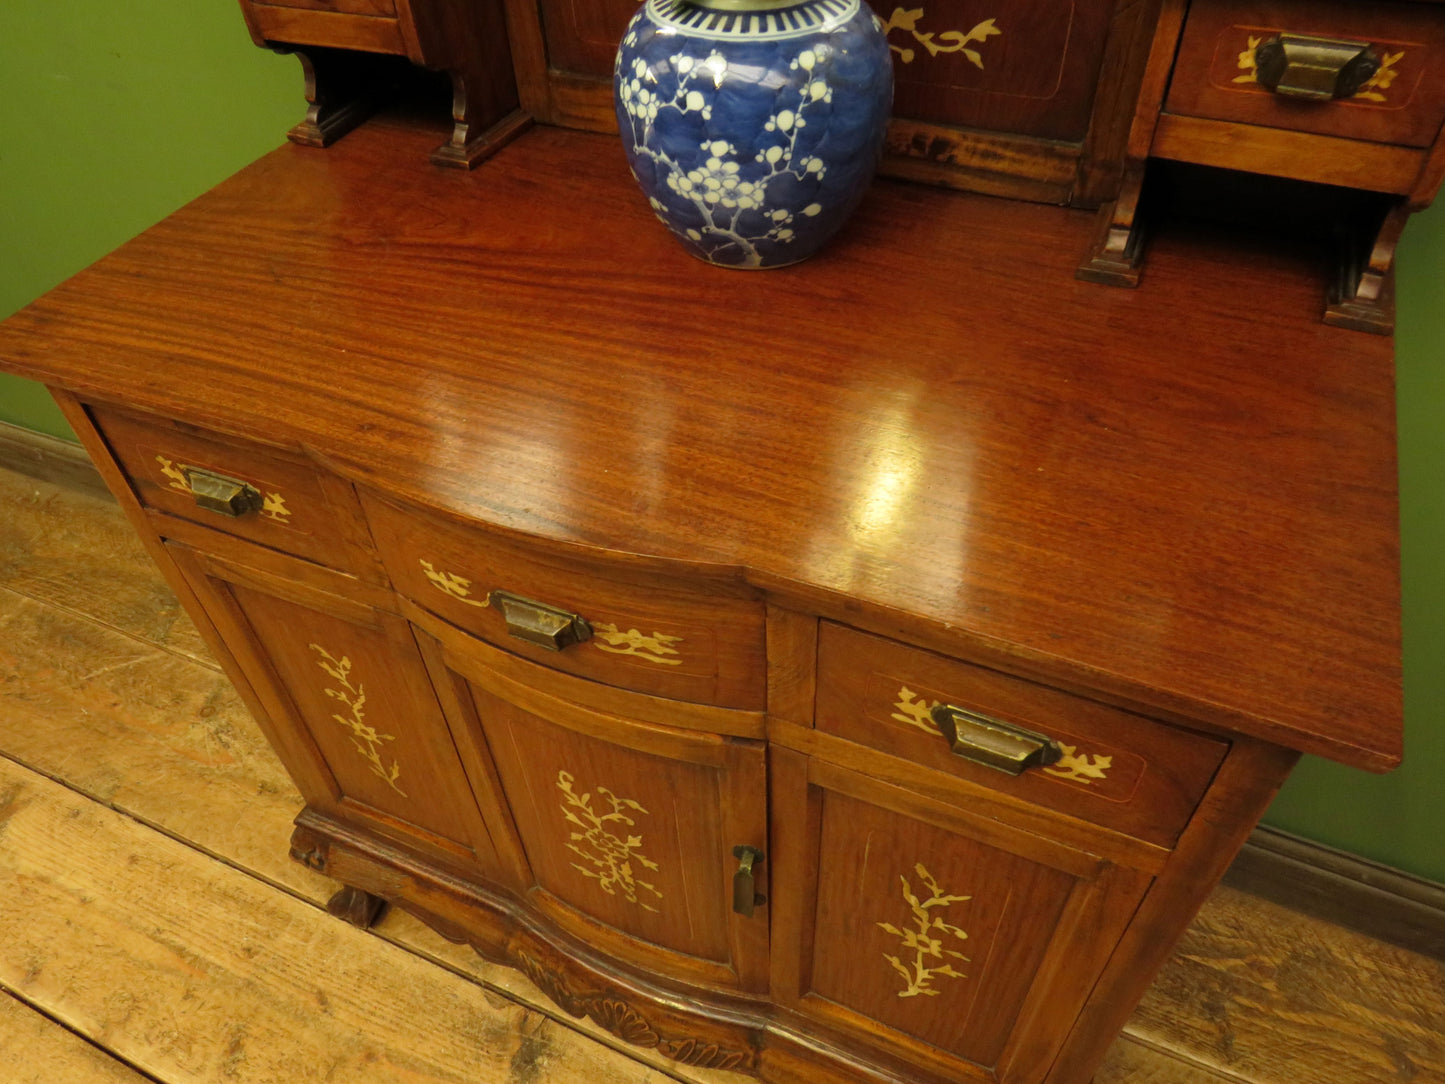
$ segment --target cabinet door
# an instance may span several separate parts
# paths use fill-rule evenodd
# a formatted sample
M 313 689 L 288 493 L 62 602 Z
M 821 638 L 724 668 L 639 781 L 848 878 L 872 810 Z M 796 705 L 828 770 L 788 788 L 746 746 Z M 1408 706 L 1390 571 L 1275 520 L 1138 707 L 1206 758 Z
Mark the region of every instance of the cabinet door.
M 761 743 L 637 721 L 558 697 L 541 688 L 549 672 L 534 667 L 535 685 L 519 681 L 449 649 L 445 663 L 457 674 L 490 750 L 533 881 L 528 902 L 557 925 L 616 959 L 716 987 L 758 990 L 766 988 L 767 910 L 761 903 L 749 917 L 733 910 L 734 847 L 753 847 L 762 855 L 766 847 L 765 756 Z M 764 860 L 756 871 L 756 892 L 765 896 Z
M 1147 876 L 1074 849 L 791 750 L 776 749 L 772 758 L 775 910 L 774 999 L 824 1024 L 878 1040 L 918 1065 L 958 1078 L 961 1058 L 964 1079 L 1024 1084 L 1042 1079 L 1084 998 L 1148 884 Z
M 458 867 L 498 876 L 497 861 L 459 753 L 440 710 L 409 625 L 397 615 L 304 582 L 322 576 L 308 567 L 293 581 L 208 555 L 173 541 L 166 545 L 231 650 L 235 665 L 251 687 L 269 737 L 311 807 L 333 817 L 358 823 Z

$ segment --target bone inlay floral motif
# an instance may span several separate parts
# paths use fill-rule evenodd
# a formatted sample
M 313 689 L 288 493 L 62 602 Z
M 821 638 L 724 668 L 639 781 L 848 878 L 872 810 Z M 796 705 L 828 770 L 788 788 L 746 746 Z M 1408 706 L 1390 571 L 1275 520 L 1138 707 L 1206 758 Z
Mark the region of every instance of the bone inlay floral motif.
M 608 807 L 601 812 L 594 810 L 592 793 L 577 794 L 572 787 L 576 777 L 564 770 L 559 770 L 556 783 L 564 798 L 561 808 L 567 822 L 577 829 L 569 834 L 568 849 L 583 860 L 585 865 L 574 862 L 570 864 L 586 877 L 597 881 L 602 890 L 610 895 L 620 894 L 630 902 L 652 912 L 659 910 L 641 899 L 640 892 L 660 901 L 662 894 L 653 884 L 638 878 L 633 864 L 655 872 L 660 868 L 654 861 L 641 854 L 642 836 L 626 832 L 637 824 L 631 813 L 647 815 L 648 811 L 634 800 L 620 797 L 606 787 L 598 786 L 595 793 Z
M 427 559 L 419 559 L 419 563 L 429 582 L 439 590 L 453 598 L 466 604 L 478 607 L 486 607 L 489 603 L 490 595 L 485 596 L 479 600 L 471 598 L 471 580 L 449 572 L 439 571 Z
M 965 974 L 954 969 L 949 960 L 969 962 L 970 958 L 945 946 L 945 936 L 961 942 L 967 939 L 968 933 L 932 912 L 945 910 L 953 904 L 969 901 L 972 897 L 946 893 L 923 864 L 919 862 L 913 870 L 930 894 L 925 900 L 915 893 L 907 877 L 900 874 L 903 896 L 911 911 L 912 928 L 901 929 L 885 921 L 875 924 L 884 931 L 899 938 L 902 956 L 912 955 L 907 962 L 899 955 L 884 953 L 884 957 L 902 977 L 905 985 L 897 997 L 938 996 L 942 992 L 931 985 L 934 977 L 967 978 Z
M 939 702 L 915 699 L 916 694 L 903 686 L 899 691 L 897 700 L 894 705 L 895 710 L 890 717 L 899 722 L 919 728 L 931 734 L 938 734 L 938 728 L 931 718 L 930 712 L 933 707 L 939 706 Z
M 332 718 L 346 730 L 357 751 L 368 763 L 372 772 L 403 797 L 409 797 L 397 782 L 400 772 L 399 764 L 394 760 L 388 769 L 380 754 L 385 743 L 396 741 L 396 736 L 379 732 L 365 721 L 366 696 L 362 685 L 353 683 L 351 679 L 352 663 L 348 656 L 343 655 L 338 659 L 317 643 L 308 645 L 321 656 L 318 665 L 337 685 L 323 690 L 328 697 L 339 702 L 346 710 L 346 714 L 333 713 Z
M 169 487 L 189 494 L 191 490 L 189 480 L 180 468 L 176 466 L 172 460 L 158 454 L 155 458 L 161 469 L 161 473 L 169 480 Z
M 682 642 L 684 638 L 655 632 L 650 636 L 643 635 L 636 627 L 621 632 L 616 624 L 611 623 L 593 622 L 594 644 L 601 650 L 613 653 L 632 656 L 662 665 L 681 665 L 681 659 L 667 658 L 662 656 L 679 655 L 678 651 L 669 645 Z
M 988 38 L 1002 33 L 992 18 L 980 22 L 967 32 L 952 30 L 939 33 L 919 30 L 918 25 L 925 15 L 924 9 L 906 9 L 898 6 L 883 25 L 885 36 L 896 30 L 908 31 L 917 42 L 923 46 L 932 58 L 945 53 L 961 52 L 974 66 L 984 69 L 983 59 L 978 50 L 968 47 L 973 44 L 981 44 Z M 913 49 L 894 45 L 890 41 L 890 49 L 899 54 L 900 60 L 906 64 L 911 63 L 917 55 Z
M 285 499 L 280 493 L 268 492 L 264 495 L 264 502 L 262 510 L 262 514 L 268 518 L 284 523 L 292 513 L 285 505 Z
M 1063 755 L 1060 760 L 1044 769 L 1047 774 L 1073 781 L 1089 784 L 1096 780 L 1103 780 L 1112 764 L 1113 756 L 1093 755 L 1088 754 L 1078 755 L 1076 746 L 1059 743 Z

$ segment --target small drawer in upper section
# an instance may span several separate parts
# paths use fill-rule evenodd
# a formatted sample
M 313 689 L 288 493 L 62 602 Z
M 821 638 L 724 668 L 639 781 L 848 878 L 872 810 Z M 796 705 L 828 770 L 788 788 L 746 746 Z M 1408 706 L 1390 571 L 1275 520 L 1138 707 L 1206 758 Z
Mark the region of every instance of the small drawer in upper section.
M 1164 109 L 1170 113 L 1416 147 L 1431 146 L 1445 118 L 1445 7 L 1431 3 L 1401 2 L 1364 3 L 1335 0 L 1212 0 L 1191 5 Z
M 395 0 L 268 0 L 264 2 L 242 0 L 242 7 L 257 42 L 282 42 L 294 45 L 312 45 L 397 55 L 407 54 L 407 43 L 401 19 L 397 16 Z
M 345 14 L 393 17 L 397 14 L 395 0 L 264 0 L 269 6 L 312 10 Z
M 496 645 L 550 667 L 616 686 L 663 697 L 761 711 L 765 701 L 764 606 L 754 591 L 740 583 L 700 571 L 694 577 L 684 564 L 616 556 L 580 557 L 511 541 L 490 533 L 454 525 L 363 492 L 362 502 L 385 567 L 399 592 L 452 623 Z
M 1228 747 L 1228 743 L 1171 727 L 1131 713 L 1004 674 L 823 621 L 820 628 L 816 728 L 1163 846 L 1173 844 L 1210 782 Z M 1035 762 L 1015 776 L 1008 772 L 1031 760 Z M 997 770 L 1012 760 L 1013 768 Z
M 367 552 L 365 528 L 349 484 L 325 473 L 310 462 L 275 449 L 194 431 L 190 427 L 156 418 L 144 418 L 103 408 L 91 408 L 91 415 L 142 505 L 343 571 L 364 574 L 376 565 Z

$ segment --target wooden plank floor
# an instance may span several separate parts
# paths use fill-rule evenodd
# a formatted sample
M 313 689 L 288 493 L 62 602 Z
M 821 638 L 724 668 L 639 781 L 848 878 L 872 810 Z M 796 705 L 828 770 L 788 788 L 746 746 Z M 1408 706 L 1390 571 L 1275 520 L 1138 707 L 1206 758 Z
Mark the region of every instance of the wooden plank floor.
M 389 914 L 372 933 L 358 932 L 320 909 L 335 885 L 287 859 L 287 839 L 300 799 L 112 503 L 0 470 L 0 900 L 0 1083 L 109 1084 L 468 1082 L 472 1084 L 722 1084 L 747 1078 L 677 1066 L 566 1016 L 520 975 L 446 942 L 404 914 Z M 1445 965 L 1222 888 L 1212 897 L 1110 1055 L 1095 1084 L 1445 1084 Z

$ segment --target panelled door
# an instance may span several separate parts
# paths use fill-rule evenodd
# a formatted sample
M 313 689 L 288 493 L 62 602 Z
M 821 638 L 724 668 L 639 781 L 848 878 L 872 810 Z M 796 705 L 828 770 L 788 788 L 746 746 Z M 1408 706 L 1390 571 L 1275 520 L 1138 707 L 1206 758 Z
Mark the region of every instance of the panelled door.
M 360 822 L 463 868 L 477 870 L 493 881 L 501 876 L 495 852 L 467 776 L 483 771 L 476 753 L 454 743 L 408 623 L 400 616 L 314 585 L 332 574 L 298 562 L 294 580 L 205 553 L 171 540 L 167 547 L 233 652 L 233 660 L 263 712 L 268 735 L 311 807 L 327 815 Z M 292 561 L 265 554 L 267 568 Z
M 471 723 L 483 731 L 534 882 L 528 898 L 537 911 L 612 957 L 722 988 L 767 989 L 767 918 L 765 898 L 766 799 L 764 747 L 760 742 L 629 718 L 616 709 L 634 695 L 605 690 L 608 711 L 556 695 L 545 688 L 550 671 L 524 662 L 510 666 L 532 676 L 528 682 L 490 667 L 464 648 L 444 651 L 445 666 L 461 679 Z M 752 884 L 746 900 L 734 896 Z M 568 693 L 579 693 L 573 678 Z
M 972 1064 L 968 1079 L 1023 1084 L 1041 1080 L 1104 960 L 1137 905 L 1150 878 L 1093 855 L 817 758 L 775 748 L 772 760 L 775 912 L 774 999 L 826 1025 L 878 1040 L 923 1067 L 957 1075 L 956 1057 Z

